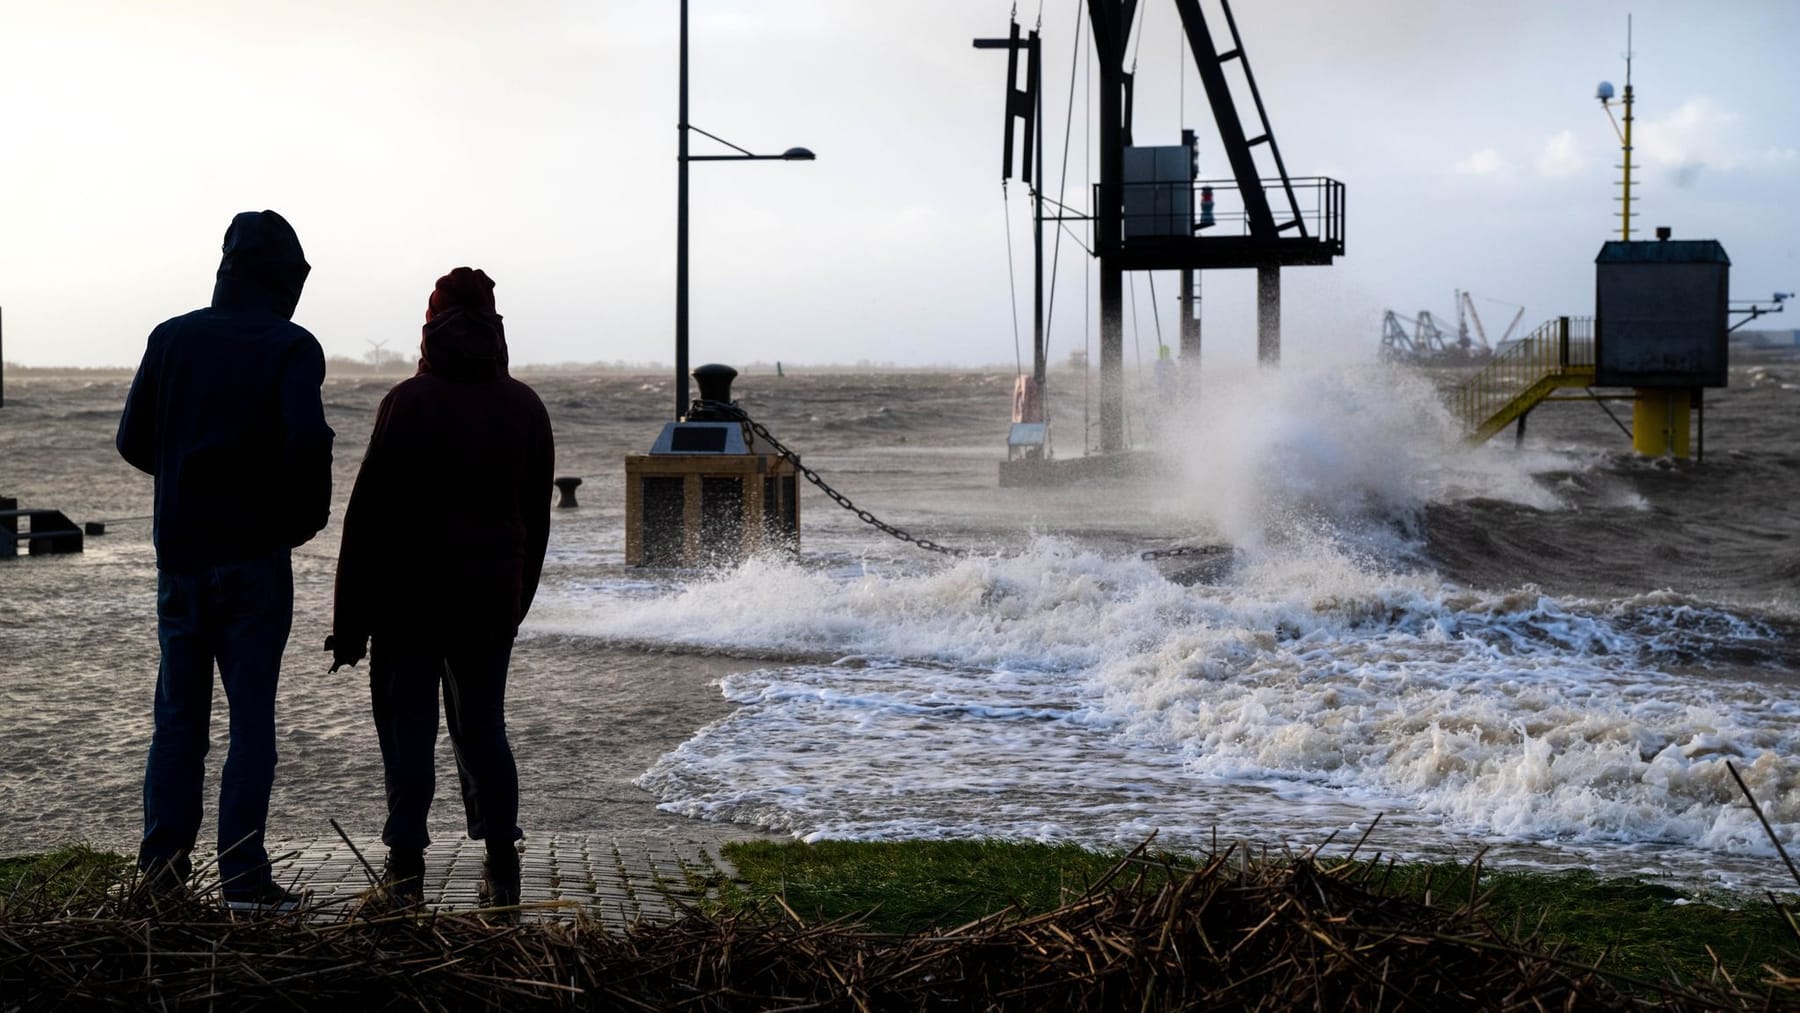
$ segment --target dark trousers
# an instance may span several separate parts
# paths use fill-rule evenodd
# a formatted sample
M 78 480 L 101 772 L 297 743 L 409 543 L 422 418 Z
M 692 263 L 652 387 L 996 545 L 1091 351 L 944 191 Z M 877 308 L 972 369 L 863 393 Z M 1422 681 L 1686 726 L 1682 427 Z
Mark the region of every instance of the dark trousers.
M 392 849 L 423 849 L 431 842 L 425 825 L 435 790 L 434 756 L 438 731 L 439 685 L 443 687 L 443 707 L 460 781 L 469 837 L 509 844 L 524 837 L 518 826 L 518 773 L 505 731 L 504 698 L 512 641 L 476 647 L 426 647 L 376 636 L 371 646 L 370 677 L 372 707 L 383 759 L 388 812 L 382 840 Z
M 285 550 L 261 559 L 215 566 L 195 573 L 158 572 L 158 625 L 161 659 L 154 705 L 154 730 L 146 768 L 144 795 L 145 829 L 138 856 L 141 867 L 169 859 L 194 847 L 202 819 L 202 794 L 209 740 L 215 663 L 229 704 L 229 748 L 222 774 L 218 824 L 219 870 L 227 890 L 252 889 L 270 880 L 264 837 L 276 759 L 274 710 L 280 662 L 292 622 L 293 586 L 289 552 Z

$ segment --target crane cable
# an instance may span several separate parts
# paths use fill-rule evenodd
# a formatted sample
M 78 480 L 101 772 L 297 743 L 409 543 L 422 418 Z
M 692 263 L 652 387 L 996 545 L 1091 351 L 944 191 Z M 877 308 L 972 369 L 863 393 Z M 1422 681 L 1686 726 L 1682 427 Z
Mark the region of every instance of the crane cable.
M 1143 382 L 1142 360 L 1138 308 L 1135 284 L 1135 272 L 1125 272 L 1129 284 L 1135 373 L 1140 387 Z M 1129 444 L 1131 417 L 1129 410 L 1122 398 L 1120 406 L 1120 425 Z
M 1092 294 L 1093 258 L 1089 257 L 1084 277 L 1083 348 L 1083 418 L 1084 454 L 1092 450 L 1091 389 L 1092 335 L 1093 315 L 1091 302 Z M 1085 189 L 1090 195 L 1093 191 L 1092 172 L 1092 142 L 1093 138 L 1092 93 L 1093 37 L 1090 31 L 1084 67 L 1084 155 Z
M 1153 319 L 1157 341 L 1159 348 L 1159 359 L 1161 349 L 1165 344 L 1160 324 L 1160 316 L 1154 283 L 1155 272 L 1146 272 L 1148 278 L 1153 315 Z
M 1060 243 L 1067 226 L 1061 219 L 1062 199 L 1066 192 L 1066 184 L 1072 128 L 1072 112 L 1075 89 L 1075 77 L 1081 51 L 1082 12 L 1084 0 L 1077 0 L 1075 41 L 1072 49 L 1071 72 L 1065 124 L 1065 133 L 1057 203 L 1059 207 L 1058 226 L 1053 245 L 1053 255 L 1045 321 L 1046 351 L 1054 319 L 1056 289 L 1060 259 Z
M 1015 349 L 1015 363 L 1016 375 L 1023 375 L 1022 354 L 1017 295 L 1016 272 L 1010 218 L 1010 202 L 1006 179 L 1003 175 L 1002 184 L 1003 215 L 1006 237 L 1010 305 L 1012 318 Z M 1018 7 L 1016 0 L 1010 7 L 1009 21 L 1016 23 Z M 1012 128 L 1011 117 L 1009 112 L 1007 129 L 1010 138 Z M 1008 89 L 1014 88 L 1015 82 L 1008 81 Z M 1024 157 L 1028 160 L 1032 157 L 1028 151 Z M 1039 18 L 1041 24 L 1041 2 Z
M 1006 181 L 1002 180 L 1002 198 L 1005 227 L 1009 285 L 1009 290 L 1015 346 L 1015 362 L 1017 375 L 1023 375 L 1021 343 L 1017 295 L 1016 277 L 1010 219 L 1010 203 Z

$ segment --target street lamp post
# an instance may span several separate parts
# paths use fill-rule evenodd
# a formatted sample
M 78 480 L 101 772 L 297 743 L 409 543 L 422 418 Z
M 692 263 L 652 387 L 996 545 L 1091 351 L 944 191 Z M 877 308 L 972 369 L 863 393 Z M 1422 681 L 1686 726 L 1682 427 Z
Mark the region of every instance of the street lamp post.
M 688 2 L 682 0 L 680 7 L 679 59 L 678 190 L 675 337 L 675 416 L 677 421 L 686 415 L 688 407 L 688 346 L 689 322 L 688 299 L 688 238 L 689 206 L 688 164 L 693 161 L 739 161 L 764 160 L 809 161 L 815 158 L 814 152 L 802 147 L 791 147 L 777 155 L 758 155 L 690 124 L 688 117 Z M 737 154 L 690 156 L 689 151 L 689 131 L 696 132 L 735 150 Z

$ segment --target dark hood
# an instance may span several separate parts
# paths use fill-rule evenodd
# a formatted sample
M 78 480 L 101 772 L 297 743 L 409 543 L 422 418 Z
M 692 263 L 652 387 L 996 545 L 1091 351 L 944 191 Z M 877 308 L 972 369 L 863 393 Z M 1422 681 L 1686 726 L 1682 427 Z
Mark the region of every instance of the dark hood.
M 259 212 L 244 212 L 235 216 L 225 234 L 212 303 L 218 309 L 241 311 L 265 310 L 291 320 L 310 269 L 295 231 L 282 216 L 270 209 Z
M 507 374 L 508 355 L 501 316 L 457 307 L 435 315 L 424 325 L 418 371 L 460 381 L 480 381 L 494 379 Z

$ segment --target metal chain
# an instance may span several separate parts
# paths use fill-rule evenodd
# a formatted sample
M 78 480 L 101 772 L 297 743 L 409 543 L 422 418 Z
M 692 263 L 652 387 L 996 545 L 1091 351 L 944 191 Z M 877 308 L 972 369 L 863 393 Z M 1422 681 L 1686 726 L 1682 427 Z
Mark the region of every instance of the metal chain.
M 775 438 L 766 427 L 751 418 L 733 403 L 695 402 L 695 408 L 713 412 L 735 419 L 748 426 L 783 457 L 791 462 L 802 475 L 840 506 L 856 515 L 858 519 L 895 538 L 925 550 L 956 557 L 969 556 L 969 550 L 939 544 L 929 539 L 918 537 L 897 526 L 884 522 L 869 511 L 859 507 L 848 497 L 834 489 L 816 472 L 802 463 L 800 456 Z
M 971 553 L 966 549 L 943 545 L 929 539 L 918 537 L 895 525 L 885 522 L 866 509 L 858 507 L 849 497 L 836 490 L 815 471 L 803 463 L 799 454 L 789 448 L 734 403 L 696 401 L 692 407 L 703 413 L 709 412 L 736 420 L 748 426 L 781 456 L 791 462 L 803 476 L 836 503 L 865 523 L 897 539 L 921 549 L 955 557 L 966 557 Z M 1230 546 L 1208 545 L 1204 546 L 1183 546 L 1143 552 L 1140 558 L 1146 560 L 1196 556 L 1210 556 L 1232 552 Z

